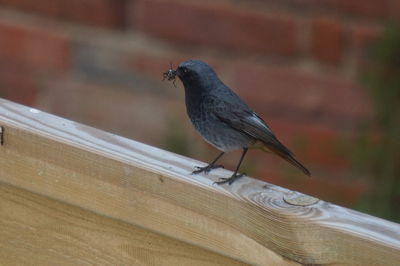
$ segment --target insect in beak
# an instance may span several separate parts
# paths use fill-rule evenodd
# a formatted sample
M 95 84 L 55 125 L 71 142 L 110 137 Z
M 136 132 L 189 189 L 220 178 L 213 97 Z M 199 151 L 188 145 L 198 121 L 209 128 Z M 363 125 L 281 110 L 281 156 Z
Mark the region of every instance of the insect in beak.
M 166 78 L 169 81 L 173 80 L 173 84 L 175 88 L 176 87 L 175 83 L 176 79 L 176 74 L 177 76 L 176 69 L 175 71 L 172 67 L 172 62 L 170 62 L 170 69 L 167 71 L 163 73 L 163 82 Z

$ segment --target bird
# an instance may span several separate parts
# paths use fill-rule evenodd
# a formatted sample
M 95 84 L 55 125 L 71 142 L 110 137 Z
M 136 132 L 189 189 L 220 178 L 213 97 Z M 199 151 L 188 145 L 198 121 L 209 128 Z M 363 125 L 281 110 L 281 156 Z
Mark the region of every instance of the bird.
M 296 159 L 293 153 L 281 143 L 266 122 L 243 101 L 239 96 L 220 80 L 216 73 L 211 66 L 200 60 L 191 59 L 180 63 L 175 71 L 171 66 L 169 70 L 164 73 L 164 79 L 175 81 L 177 75 L 184 87 L 186 108 L 188 116 L 194 127 L 204 140 L 220 151 L 219 155 L 205 167 L 196 166 L 192 174 L 196 174 L 203 173 L 208 174 L 211 170 L 224 167 L 216 162 L 226 153 L 238 150 L 242 151 L 240 158 L 234 172 L 230 178 L 221 178 L 215 183 L 219 185 L 227 183 L 230 185 L 236 180 L 245 175 L 239 172 L 240 167 L 245 156 L 249 149 L 257 148 L 267 152 L 271 152 L 277 155 L 299 169 L 306 175 L 311 176 L 310 171 Z

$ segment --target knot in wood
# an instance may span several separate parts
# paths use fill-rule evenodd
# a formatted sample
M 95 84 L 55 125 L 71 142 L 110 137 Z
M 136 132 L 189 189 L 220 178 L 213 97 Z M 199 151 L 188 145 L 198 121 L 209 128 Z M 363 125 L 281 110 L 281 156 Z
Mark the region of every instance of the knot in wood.
M 306 195 L 296 191 L 290 191 L 283 194 L 283 200 L 287 203 L 291 205 L 300 206 L 308 206 L 316 203 L 320 200 L 319 199 L 311 196 Z

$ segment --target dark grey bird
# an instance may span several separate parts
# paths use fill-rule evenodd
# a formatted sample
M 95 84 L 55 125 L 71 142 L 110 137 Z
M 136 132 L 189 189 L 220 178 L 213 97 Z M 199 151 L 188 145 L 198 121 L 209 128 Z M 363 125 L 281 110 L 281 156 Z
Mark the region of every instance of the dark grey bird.
M 207 64 L 199 60 L 189 60 L 180 64 L 176 70 L 170 69 L 164 73 L 164 79 L 175 81 L 177 75 L 182 82 L 185 89 L 185 99 L 187 112 L 190 119 L 195 128 L 206 141 L 222 152 L 210 163 L 204 167 L 196 167 L 192 174 L 197 174 L 202 172 L 207 173 L 213 169 L 222 167 L 224 166 L 216 164 L 225 152 L 237 150 L 242 150 L 242 154 L 235 170 L 232 176 L 228 178 L 222 178 L 216 184 L 222 184 L 226 183 L 231 184 L 237 179 L 245 175 L 238 172 L 241 164 L 249 148 L 258 148 L 264 151 L 273 152 L 299 169 L 305 174 L 310 176 L 310 172 L 298 161 L 294 157 L 293 153 L 280 142 L 267 124 L 245 103 L 228 87 L 220 80 L 214 70 Z

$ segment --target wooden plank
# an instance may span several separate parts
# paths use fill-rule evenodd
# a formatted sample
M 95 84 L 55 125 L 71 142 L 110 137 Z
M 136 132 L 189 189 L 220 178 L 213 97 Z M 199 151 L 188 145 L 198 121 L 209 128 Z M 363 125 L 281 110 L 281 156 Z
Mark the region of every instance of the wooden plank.
M 102 216 L 86 210 L 66 204 L 20 189 L 0 183 L 0 204 L 1 208 L 0 231 L 0 260 L 2 265 L 196 265 L 200 266 L 207 265 L 244 265 L 243 263 L 236 261 L 207 250 L 167 237 L 121 221 Z
M 240 179 L 231 186 L 213 186 L 213 182 L 219 178 L 229 176 L 230 172 L 221 169 L 208 176 L 189 175 L 194 166 L 202 163 L 165 151 L 16 104 L 0 99 L 0 124 L 4 129 L 3 144 L 0 148 L 0 181 L 117 219 L 215 252 L 253 265 L 296 265 L 285 258 L 307 264 L 390 265 L 397 265 L 400 260 L 400 225 L 321 201 L 311 205 L 303 204 L 294 205 L 287 203 L 292 194 L 289 190 L 247 177 Z

